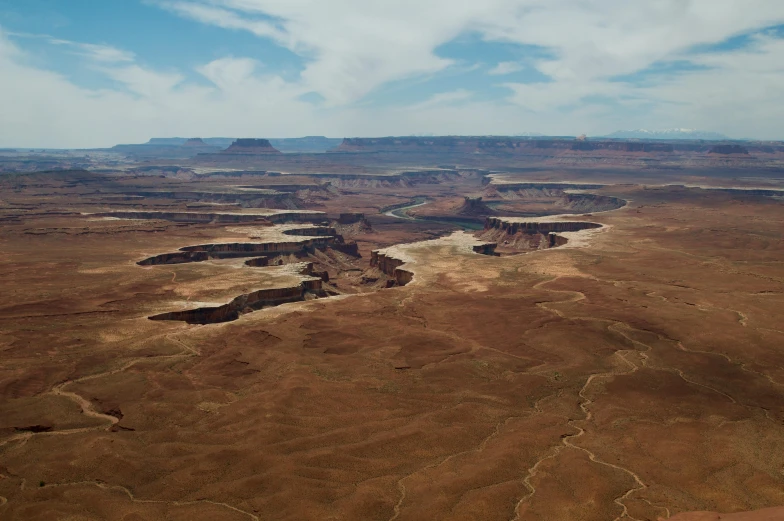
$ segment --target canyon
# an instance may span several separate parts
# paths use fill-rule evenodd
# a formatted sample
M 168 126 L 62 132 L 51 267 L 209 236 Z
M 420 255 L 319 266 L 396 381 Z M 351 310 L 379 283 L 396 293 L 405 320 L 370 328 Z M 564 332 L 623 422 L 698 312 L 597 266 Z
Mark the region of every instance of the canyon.
M 279 153 L 273 139 L 158 139 L 101 152 L 0 152 L 0 273 L 5 297 L 0 312 L 0 518 L 12 520 L 86 519 L 111 520 L 423 519 L 640 521 L 773 520 L 784 506 L 784 332 L 780 323 L 784 297 L 784 145 L 779 143 L 450 136 L 369 138 L 293 143 L 323 151 Z

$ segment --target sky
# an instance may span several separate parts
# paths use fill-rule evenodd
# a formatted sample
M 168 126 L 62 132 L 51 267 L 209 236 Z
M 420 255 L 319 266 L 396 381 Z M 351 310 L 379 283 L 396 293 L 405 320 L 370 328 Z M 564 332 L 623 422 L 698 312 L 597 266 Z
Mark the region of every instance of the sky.
M 692 128 L 722 133 L 735 138 L 784 139 L 784 0 L 83 0 L 0 0 L 0 147 L 88 148 L 147 141 L 151 137 L 252 137 L 434 135 L 601 135 L 624 129 Z

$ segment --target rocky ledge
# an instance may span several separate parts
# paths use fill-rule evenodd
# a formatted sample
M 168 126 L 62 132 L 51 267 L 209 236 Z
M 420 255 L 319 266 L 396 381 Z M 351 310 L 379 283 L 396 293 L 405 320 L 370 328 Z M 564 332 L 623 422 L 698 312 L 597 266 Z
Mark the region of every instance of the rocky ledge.
M 526 233 L 545 233 L 574 232 L 588 229 L 601 228 L 601 224 L 591 222 L 579 221 L 566 221 L 551 219 L 525 219 L 510 217 L 487 217 L 485 224 L 485 230 L 492 229 L 502 230 L 511 235 L 521 232 Z
M 147 317 L 151 320 L 159 320 L 182 321 L 192 324 L 209 324 L 226 322 L 236 320 L 243 314 L 269 307 L 277 306 L 282 304 L 313 299 L 328 296 L 322 286 L 322 278 L 313 276 L 313 263 L 301 263 L 296 265 L 290 265 L 290 269 L 294 270 L 305 277 L 298 285 L 287 287 L 264 289 L 241 295 L 224 305 L 200 307 L 183 311 L 168 312 Z
M 553 219 L 533 219 L 510 217 L 488 217 L 485 222 L 485 230 L 478 236 L 482 239 L 496 241 L 499 245 L 499 251 L 506 254 L 513 254 L 526 251 L 546 249 L 566 245 L 569 241 L 563 234 L 568 235 L 585 230 L 598 229 L 604 227 L 598 223 L 579 221 L 569 221 Z
M 482 241 L 464 232 L 456 232 L 449 236 L 427 241 L 398 245 L 379 250 L 371 251 L 371 265 L 391 278 L 387 286 L 405 286 L 413 280 L 415 275 L 414 267 L 416 260 L 411 253 L 415 250 L 435 246 L 450 246 L 461 252 L 495 256 L 496 243 Z
M 222 259 L 248 257 L 266 257 L 269 263 L 269 258 L 292 255 L 301 258 L 316 251 L 330 248 L 355 257 L 359 256 L 357 243 L 347 243 L 342 236 L 338 234 L 334 228 L 322 226 L 281 225 L 279 226 L 248 231 L 258 233 L 263 242 L 228 242 L 203 244 L 181 247 L 178 252 L 160 254 L 142 260 L 136 263 L 143 266 L 206 261 L 210 259 Z
M 179 223 L 198 224 L 221 223 L 221 224 L 242 223 L 252 222 L 257 225 L 266 224 L 272 226 L 266 215 L 233 213 L 215 213 L 181 212 L 139 211 L 117 211 L 91 214 L 96 217 L 107 217 L 123 219 L 156 220 L 162 220 Z
M 116 211 L 88 214 L 93 217 L 106 217 L 122 219 L 157 220 L 162 220 L 180 223 L 197 224 L 227 224 L 250 223 L 257 225 L 270 226 L 274 224 L 297 222 L 319 222 L 324 221 L 326 216 L 323 212 L 303 210 L 281 210 L 270 209 L 266 210 L 256 210 L 251 213 L 242 213 L 222 212 L 218 213 L 206 212 L 176 212 L 154 211 Z

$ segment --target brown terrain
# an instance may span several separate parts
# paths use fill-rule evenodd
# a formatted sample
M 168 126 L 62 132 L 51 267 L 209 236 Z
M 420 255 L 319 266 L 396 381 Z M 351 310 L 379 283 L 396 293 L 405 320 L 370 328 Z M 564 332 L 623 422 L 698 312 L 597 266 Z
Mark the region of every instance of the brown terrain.
M 772 521 L 784 518 L 784 145 L 460 138 L 349 139 L 331 153 L 280 153 L 266 140 L 238 140 L 227 151 L 181 152 L 212 147 L 197 139 L 181 145 L 142 145 L 145 157 L 117 152 L 8 152 L 0 157 L 0 275 L 5 296 L 0 319 L 0 520 L 500 520 Z

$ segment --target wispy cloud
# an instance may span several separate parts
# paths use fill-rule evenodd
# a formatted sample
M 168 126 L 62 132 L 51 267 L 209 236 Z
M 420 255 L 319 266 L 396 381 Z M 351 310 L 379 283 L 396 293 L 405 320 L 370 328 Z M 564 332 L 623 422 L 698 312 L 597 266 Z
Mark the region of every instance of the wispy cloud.
M 47 34 L 8 31 L 4 33 L 7 37 L 43 40 L 52 45 L 64 47 L 73 53 L 94 61 L 105 63 L 130 62 L 135 60 L 135 53 L 120 49 L 110 45 L 78 42 L 64 39 L 56 38 Z
M 784 22 L 784 1 L 769 0 L 671 0 L 648 2 L 621 0 L 486 0 L 477 3 L 446 0 L 379 2 L 363 0 L 149 0 L 181 18 L 228 30 L 245 32 L 297 53 L 306 65 L 298 77 L 291 78 L 259 64 L 263 56 L 232 56 L 230 51 L 198 61 L 191 72 L 178 65 L 151 67 L 131 52 L 106 43 L 83 43 L 49 36 L 0 33 L 0 140 L 0 144 L 31 143 L 72 145 L 93 139 L 127 141 L 155 134 L 297 135 L 316 133 L 331 135 L 388 135 L 394 133 L 515 133 L 525 129 L 557 134 L 604 133 L 627 127 L 693 127 L 744 136 L 780 137 L 784 107 L 778 98 L 784 87 L 784 32 L 766 29 Z M 113 82 L 96 90 L 46 69 L 34 55 L 41 46 L 22 41 L 22 36 L 44 38 L 62 51 L 78 54 Z M 477 35 L 479 43 L 501 44 L 516 50 L 503 57 L 472 55 L 443 58 L 438 49 L 465 34 Z M 385 102 L 382 87 L 418 90 L 421 96 L 403 109 Z M 496 64 L 485 74 L 471 73 L 464 63 Z M 523 69 L 539 82 L 524 82 L 509 74 Z M 324 103 L 303 102 L 303 93 L 317 93 Z M 661 63 L 678 63 L 676 75 L 673 68 L 656 68 Z M 443 92 L 428 97 L 437 83 Z M 530 48 L 541 50 L 534 55 L 524 55 Z
M 75 54 L 80 55 L 94 61 L 104 63 L 134 62 L 135 58 L 135 54 L 112 46 L 106 45 L 83 43 L 60 39 L 50 38 L 48 42 L 54 45 L 69 47 Z
M 452 104 L 468 100 L 473 97 L 474 93 L 464 89 L 459 89 L 454 91 L 439 93 L 432 96 L 424 101 L 408 106 L 407 109 L 412 110 L 419 111 L 430 108 L 435 106 Z
M 525 68 L 523 64 L 516 62 L 512 62 L 508 61 L 498 63 L 495 67 L 488 72 L 488 74 L 495 75 L 505 75 L 523 70 Z

